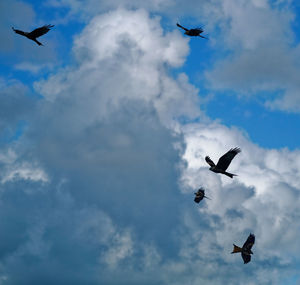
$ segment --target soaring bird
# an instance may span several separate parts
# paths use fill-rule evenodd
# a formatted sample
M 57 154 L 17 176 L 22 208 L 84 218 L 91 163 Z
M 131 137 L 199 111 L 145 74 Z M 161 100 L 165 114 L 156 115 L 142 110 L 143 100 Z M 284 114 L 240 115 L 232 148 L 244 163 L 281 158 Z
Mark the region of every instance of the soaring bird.
M 193 193 L 196 195 L 194 199 L 195 202 L 198 203 L 204 198 L 211 199 L 209 198 L 206 196 L 205 197 L 205 192 L 204 188 L 200 188 L 196 193 Z
M 203 31 L 201 28 L 189 29 L 187 29 L 182 26 L 178 23 L 176 25 L 186 31 L 184 32 L 186 33 L 183 33 L 189 36 L 198 36 L 205 39 L 209 39 L 205 37 L 200 34 L 204 32 Z
M 44 45 L 38 41 L 37 41 L 36 37 L 37 38 L 47 33 L 54 25 L 45 25 L 43 26 L 38 28 L 33 30 L 34 31 L 28 32 L 24 32 L 20 30 L 14 29 L 14 27 L 12 27 L 13 31 L 16 33 L 26 37 L 31 40 L 35 41 L 38 45 Z
M 226 175 L 230 177 L 231 178 L 233 178 L 233 176 L 238 176 L 235 174 L 233 174 L 226 172 L 226 170 L 230 164 L 232 160 L 237 154 L 241 152 L 241 149 L 237 147 L 232 149 L 231 149 L 221 157 L 219 159 L 217 164 L 216 166 L 212 160 L 211 160 L 209 156 L 206 156 L 205 159 L 207 163 L 211 166 L 211 167 L 208 169 L 216 173 L 221 173 Z
M 253 254 L 252 250 L 251 249 L 255 242 L 255 237 L 251 232 L 247 239 L 242 248 L 239 247 L 234 244 L 233 245 L 234 247 L 232 252 L 231 252 L 232 254 L 235 253 L 241 252 L 241 255 L 243 259 L 244 263 L 245 264 L 251 261 L 251 254 Z

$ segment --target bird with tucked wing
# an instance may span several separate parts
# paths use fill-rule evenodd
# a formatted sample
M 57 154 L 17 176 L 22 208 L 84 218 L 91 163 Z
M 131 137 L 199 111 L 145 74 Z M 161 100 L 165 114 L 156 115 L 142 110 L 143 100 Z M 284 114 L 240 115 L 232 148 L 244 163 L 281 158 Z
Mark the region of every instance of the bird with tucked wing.
M 14 27 L 12 27 L 13 31 L 18 34 L 26 37 L 31 40 L 32 40 L 38 44 L 39 45 L 44 45 L 38 41 L 37 38 L 47 33 L 54 25 L 45 25 L 43 26 L 38 28 L 33 30 L 34 31 L 29 32 L 25 32 L 20 30 L 14 29 Z
M 231 178 L 233 178 L 233 176 L 238 176 L 235 174 L 231 174 L 233 173 L 226 172 L 226 170 L 229 166 L 232 160 L 237 154 L 241 152 L 241 149 L 237 147 L 232 149 L 231 149 L 221 157 L 220 157 L 218 162 L 217 165 L 211 160 L 209 156 L 206 156 L 205 159 L 206 161 L 210 166 L 209 170 L 214 171 L 212 172 L 224 174 L 230 177 Z
M 211 199 L 206 196 L 205 195 L 205 190 L 204 188 L 200 188 L 196 193 L 193 194 L 195 194 L 195 198 L 194 199 L 195 203 L 198 203 L 202 200 L 204 199 L 202 198 Z
M 185 28 L 178 23 L 176 25 L 182 29 L 185 30 L 185 33 L 183 33 L 189 36 L 198 36 L 205 39 L 209 39 L 208 38 L 201 35 L 201 33 L 203 33 L 204 32 L 202 28 L 189 29 Z
M 251 249 L 255 242 L 255 235 L 250 233 L 250 234 L 247 239 L 242 248 L 239 247 L 234 244 L 233 245 L 234 247 L 232 252 L 231 252 L 232 254 L 235 253 L 241 252 L 241 255 L 243 259 L 244 263 L 245 264 L 250 262 L 251 260 L 251 254 L 253 254 L 252 250 Z

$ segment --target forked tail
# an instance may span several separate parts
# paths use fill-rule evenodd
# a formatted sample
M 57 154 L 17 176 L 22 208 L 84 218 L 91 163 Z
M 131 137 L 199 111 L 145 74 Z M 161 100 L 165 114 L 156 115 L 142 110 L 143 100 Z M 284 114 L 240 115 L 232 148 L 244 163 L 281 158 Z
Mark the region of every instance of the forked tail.
M 225 172 L 223 173 L 231 178 L 233 178 L 233 176 L 238 176 L 236 174 L 228 173 L 229 172 Z
M 242 252 L 242 248 L 241 248 L 238 246 L 234 244 L 233 245 L 233 249 L 231 253 L 233 253 Z
M 234 244 L 233 245 L 234 247 L 232 252 L 231 253 L 231 254 L 235 253 L 242 252 L 242 248 L 239 247 Z

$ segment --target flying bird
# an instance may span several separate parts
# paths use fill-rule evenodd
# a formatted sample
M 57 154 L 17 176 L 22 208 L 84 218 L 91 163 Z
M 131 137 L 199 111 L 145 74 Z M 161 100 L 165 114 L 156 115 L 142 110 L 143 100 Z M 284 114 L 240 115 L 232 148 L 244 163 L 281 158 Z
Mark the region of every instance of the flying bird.
M 251 260 L 251 254 L 253 254 L 252 250 L 251 249 L 255 242 L 255 235 L 254 235 L 250 233 L 250 234 L 247 239 L 242 248 L 239 247 L 234 244 L 233 245 L 234 247 L 232 252 L 231 253 L 231 254 L 241 252 L 241 255 L 243 259 L 244 263 L 245 264 L 250 262 Z
M 205 197 L 205 192 L 204 188 L 200 188 L 196 193 L 193 193 L 196 195 L 194 199 L 195 202 L 198 203 L 204 198 L 211 199 L 209 198 L 206 196 Z
M 43 45 L 43 44 L 39 42 L 36 38 L 37 38 L 47 33 L 54 25 L 45 25 L 43 26 L 38 28 L 33 30 L 34 31 L 28 32 L 24 32 L 20 30 L 14 29 L 14 27 L 12 27 L 13 31 L 18 34 L 26 37 L 31 40 L 32 40 L 38 44 L 39 45 Z
M 183 33 L 189 36 L 198 36 L 205 39 L 209 39 L 208 38 L 201 35 L 201 33 L 203 33 L 204 32 L 202 28 L 188 29 L 185 28 L 178 23 L 176 25 L 182 29 L 185 30 L 185 33 Z
M 209 156 L 206 156 L 205 159 L 207 163 L 211 166 L 209 169 L 210 170 L 216 173 L 219 173 L 224 174 L 230 177 L 231 178 L 233 178 L 233 176 L 238 176 L 235 174 L 233 174 L 226 172 L 226 170 L 230 164 L 232 160 L 237 154 L 241 152 L 241 149 L 237 147 L 232 149 L 231 149 L 221 157 L 219 159 L 217 164 L 216 166 L 212 160 L 211 160 Z

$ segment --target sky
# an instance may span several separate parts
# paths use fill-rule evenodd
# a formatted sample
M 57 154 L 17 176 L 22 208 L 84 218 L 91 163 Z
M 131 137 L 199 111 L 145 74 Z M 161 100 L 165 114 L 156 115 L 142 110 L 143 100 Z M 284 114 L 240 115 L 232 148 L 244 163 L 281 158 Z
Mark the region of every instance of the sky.
M 149 284 L 154 285 L 175 284 L 248 284 L 300 284 L 300 147 L 300 87 L 299 2 L 290 0 L 185 0 L 154 0 L 150 1 L 126 0 L 61 0 L 33 1 L 0 0 L 0 183 L 0 284 Z M 234 146 L 243 150 L 233 160 L 227 171 L 237 174 L 233 179 L 210 171 L 204 158 L 208 155 L 214 161 Z M 244 265 L 241 256 L 230 254 L 234 243 L 241 246 L 251 232 L 256 238 L 251 262 Z M 53 29 L 39 39 L 44 47 L 14 33 L 10 27 L 28 31 L 45 24 L 54 24 Z M 202 27 L 208 39 L 189 38 L 176 26 L 177 22 L 188 28 Z M 203 186 L 209 199 L 194 204 L 194 191 Z

